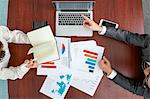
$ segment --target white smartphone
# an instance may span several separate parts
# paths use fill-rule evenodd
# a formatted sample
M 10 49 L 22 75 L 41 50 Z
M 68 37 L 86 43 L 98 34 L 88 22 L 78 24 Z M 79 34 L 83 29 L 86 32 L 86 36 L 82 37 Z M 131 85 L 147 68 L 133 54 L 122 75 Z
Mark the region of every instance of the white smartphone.
M 99 24 L 100 26 L 113 27 L 117 29 L 119 26 L 119 24 L 105 19 L 101 19 Z

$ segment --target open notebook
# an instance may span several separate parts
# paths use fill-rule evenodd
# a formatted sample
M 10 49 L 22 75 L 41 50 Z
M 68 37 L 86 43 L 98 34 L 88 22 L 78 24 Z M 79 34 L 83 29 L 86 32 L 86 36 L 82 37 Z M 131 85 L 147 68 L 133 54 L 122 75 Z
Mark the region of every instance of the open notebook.
M 50 61 L 59 59 L 59 56 L 57 48 L 56 41 L 53 34 L 51 29 L 50 26 L 46 26 L 39 29 L 29 32 L 27 34 L 31 43 L 33 47 L 29 50 L 28 54 L 34 53 L 33 54 L 35 59 L 36 57 L 38 62 L 38 63 L 42 63 Z

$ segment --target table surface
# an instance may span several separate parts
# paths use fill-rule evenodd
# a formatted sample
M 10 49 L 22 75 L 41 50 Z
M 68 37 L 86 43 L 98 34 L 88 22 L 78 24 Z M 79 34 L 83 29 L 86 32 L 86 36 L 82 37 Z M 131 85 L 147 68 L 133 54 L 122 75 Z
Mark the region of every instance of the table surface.
M 119 23 L 120 27 L 124 29 L 142 34 L 144 33 L 143 21 L 142 4 L 142 0 L 96 0 L 96 4 L 94 7 L 94 20 L 98 23 L 101 18 L 109 19 L 110 20 Z M 55 33 L 55 10 L 52 5 L 51 0 L 9 0 L 8 24 L 9 29 L 19 29 L 25 32 L 32 31 L 32 21 L 47 21 L 51 26 L 54 33 Z M 107 37 L 100 36 L 94 31 L 94 36 L 89 38 L 77 37 L 72 37 L 72 41 L 90 40 L 92 39 L 96 40 L 98 45 L 105 47 L 105 51 L 104 55 L 109 59 L 113 67 L 114 68 L 125 75 L 125 76 L 137 79 L 141 78 L 142 73 L 140 69 L 140 54 L 141 56 L 140 50 L 136 47 L 123 43 Z M 38 93 L 45 79 L 45 76 L 36 76 L 36 69 L 28 71 L 30 72 L 21 80 L 11 81 L 9 79 L 9 95 L 10 99 L 47 99 L 50 98 L 40 93 Z M 94 96 L 92 97 L 72 87 L 69 90 L 65 98 L 68 99 L 140 99 L 144 98 L 135 95 L 125 90 L 112 82 L 105 77 L 104 76 Z M 17 66 L 17 65 L 22 63 L 26 58 L 30 58 L 33 56 L 27 56 L 26 54 L 31 46 L 32 45 L 9 44 L 11 54 L 11 58 L 9 64 L 9 65 L 13 66 Z

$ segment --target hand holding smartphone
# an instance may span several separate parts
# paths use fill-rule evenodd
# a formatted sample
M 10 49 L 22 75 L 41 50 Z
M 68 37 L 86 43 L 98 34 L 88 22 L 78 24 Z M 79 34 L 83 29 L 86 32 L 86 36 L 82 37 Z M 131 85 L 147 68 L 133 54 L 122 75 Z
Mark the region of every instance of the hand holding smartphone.
M 101 19 L 99 24 L 100 26 L 113 27 L 117 29 L 119 26 L 119 24 L 105 19 Z

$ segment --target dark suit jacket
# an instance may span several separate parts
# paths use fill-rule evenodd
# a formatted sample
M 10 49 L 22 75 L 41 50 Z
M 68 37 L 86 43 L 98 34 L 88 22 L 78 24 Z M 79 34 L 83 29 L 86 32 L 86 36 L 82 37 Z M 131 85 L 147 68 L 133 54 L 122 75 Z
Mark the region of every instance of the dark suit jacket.
M 150 35 L 146 34 L 144 34 L 140 35 L 136 33 L 132 33 L 128 31 L 120 29 L 116 29 L 109 27 L 108 29 L 108 26 L 105 34 L 105 36 L 106 36 L 122 41 L 128 44 L 132 44 L 132 45 L 140 47 L 142 51 L 142 57 L 143 61 L 145 61 L 150 62 Z M 137 81 L 126 77 L 119 73 L 118 73 L 116 77 L 112 80 L 116 83 L 122 87 L 138 95 L 144 96 L 145 99 L 150 99 L 150 88 L 146 87 L 146 88 L 142 86 L 143 81 Z

